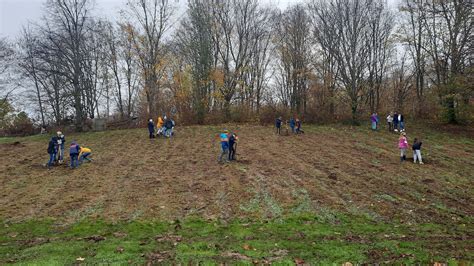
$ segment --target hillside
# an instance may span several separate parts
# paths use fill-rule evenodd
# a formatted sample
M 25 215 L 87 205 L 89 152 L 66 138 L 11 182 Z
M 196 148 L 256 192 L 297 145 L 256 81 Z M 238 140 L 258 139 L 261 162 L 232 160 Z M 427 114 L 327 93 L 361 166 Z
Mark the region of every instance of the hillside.
M 82 145 L 92 148 L 94 161 L 74 170 L 61 165 L 48 171 L 42 164 L 47 162 L 47 136 L 0 140 L 0 182 L 2 189 L 0 197 L 0 216 L 6 225 L 52 219 L 70 226 L 80 221 L 103 220 L 106 224 L 136 221 L 170 221 L 196 219 L 204 221 L 220 221 L 226 224 L 238 221 L 256 222 L 281 220 L 310 215 L 320 218 L 323 224 L 334 225 L 347 218 L 349 225 L 396 225 L 407 229 L 429 224 L 435 226 L 424 234 L 413 233 L 409 241 L 430 241 L 433 256 L 473 259 L 474 229 L 472 225 L 474 210 L 474 139 L 471 134 L 408 126 L 408 137 L 410 144 L 415 136 L 423 140 L 423 154 L 425 165 L 413 164 L 410 150 L 407 162 L 400 164 L 397 143 L 398 135 L 383 131 L 374 133 L 364 127 L 334 126 L 305 126 L 305 134 L 294 136 L 276 136 L 270 127 L 246 125 L 228 125 L 220 127 L 204 126 L 178 127 L 176 136 L 172 139 L 148 139 L 146 129 L 123 130 L 67 135 L 67 141 L 76 140 Z M 236 131 L 241 139 L 237 149 L 238 161 L 222 165 L 217 163 L 219 147 L 216 135 L 224 127 Z M 385 254 L 365 255 L 359 261 L 384 259 Z M 379 233 L 390 235 L 394 229 L 390 226 L 375 230 Z M 335 260 L 350 259 L 350 255 Z M 394 259 L 414 259 L 409 256 Z M 255 257 L 246 253 L 249 259 Z M 351 235 L 359 229 L 353 229 Z

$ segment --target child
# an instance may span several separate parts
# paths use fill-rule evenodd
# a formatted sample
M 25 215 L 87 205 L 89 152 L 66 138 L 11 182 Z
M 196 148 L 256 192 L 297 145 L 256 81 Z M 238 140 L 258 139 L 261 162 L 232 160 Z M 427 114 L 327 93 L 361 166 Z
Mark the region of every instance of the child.
M 386 119 L 387 119 L 388 128 L 389 132 L 392 132 L 393 130 L 393 119 L 394 121 L 392 113 L 389 113 Z
M 229 145 L 228 130 L 224 130 L 219 136 L 220 138 L 221 148 L 222 150 L 219 159 L 218 158 L 219 163 L 221 163 L 224 157 L 226 163 L 227 161 L 228 163 Z
M 402 162 L 406 160 L 406 150 L 408 147 L 408 142 L 406 137 L 406 133 L 404 132 L 403 132 L 400 134 L 398 146 L 400 150 L 400 162 Z
M 50 168 L 54 163 L 56 155 L 56 144 L 54 138 L 51 138 L 51 140 L 49 142 L 47 151 L 49 155 L 49 160 L 47 164 L 48 169 L 50 169 Z
M 281 135 L 281 130 L 282 118 L 280 117 L 278 117 L 275 122 L 276 132 L 279 135 Z
M 236 146 L 237 141 L 238 143 L 238 138 L 237 134 L 233 133 L 231 133 L 229 139 L 229 161 L 235 160 Z
M 163 134 L 163 130 L 162 129 L 164 122 L 161 116 L 159 116 L 157 122 L 156 127 L 157 125 L 157 138 L 158 136 Z
M 372 130 L 376 130 L 377 128 L 377 117 L 376 113 L 373 113 L 370 118 L 371 120 L 371 126 Z
M 296 120 L 296 132 L 297 134 L 304 133 L 304 132 L 301 128 L 302 123 L 300 119 L 299 121 L 298 117 Z
M 416 163 L 418 157 L 419 164 L 423 164 L 422 159 L 421 152 L 421 148 L 422 142 L 415 138 L 412 146 L 413 152 L 414 163 Z
M 88 160 L 86 161 L 90 162 L 93 160 L 87 157 L 91 155 L 91 149 L 89 148 L 84 147 L 80 147 L 79 160 L 79 164 L 82 164 L 83 160 Z
M 153 120 L 151 119 L 149 119 L 148 126 L 149 134 L 149 138 L 151 139 L 155 137 L 154 134 L 154 127 Z
M 291 118 L 289 124 L 290 122 L 290 126 L 292 133 L 295 133 L 295 122 L 294 118 Z
M 58 153 L 58 161 L 61 165 L 63 163 L 64 157 L 65 140 L 65 137 L 60 130 L 59 132 L 58 130 L 57 135 Z
M 71 168 L 75 168 L 78 167 L 78 157 L 80 149 L 80 146 L 74 141 L 73 141 L 70 146 L 70 152 L 71 164 Z

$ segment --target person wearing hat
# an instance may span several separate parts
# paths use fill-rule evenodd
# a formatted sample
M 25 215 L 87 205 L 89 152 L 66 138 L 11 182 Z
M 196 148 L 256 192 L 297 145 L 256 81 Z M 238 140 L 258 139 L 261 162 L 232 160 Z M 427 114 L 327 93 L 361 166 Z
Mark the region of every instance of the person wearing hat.
M 218 159 L 218 162 L 221 163 L 223 162 L 223 158 L 226 162 L 230 161 L 228 160 L 229 148 L 229 139 L 228 135 L 229 131 L 228 130 L 224 130 L 219 136 L 221 145 L 221 153 Z
M 63 162 L 64 158 L 65 140 L 66 142 L 65 138 L 64 133 L 63 135 L 61 131 L 59 131 L 58 130 L 56 139 L 58 148 L 57 160 L 61 165 Z
M 400 162 L 402 162 L 406 160 L 406 152 L 409 145 L 406 137 L 406 133 L 404 132 L 403 131 L 400 135 L 398 145 L 399 150 L 400 148 Z

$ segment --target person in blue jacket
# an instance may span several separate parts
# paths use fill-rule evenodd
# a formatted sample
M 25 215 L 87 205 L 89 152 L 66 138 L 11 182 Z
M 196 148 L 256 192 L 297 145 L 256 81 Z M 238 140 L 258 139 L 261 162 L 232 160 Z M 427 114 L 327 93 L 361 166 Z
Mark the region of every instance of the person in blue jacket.
M 292 117 L 289 122 L 290 123 L 290 127 L 292 131 L 292 133 L 295 133 L 295 127 L 296 123 L 294 118 Z
M 229 131 L 228 130 L 224 130 L 223 132 L 219 134 L 220 141 L 221 147 L 221 153 L 218 159 L 218 162 L 221 163 L 225 160 L 225 162 L 229 162 L 229 157 L 228 159 L 229 151 L 229 134 L 228 136 Z
M 149 134 L 149 138 L 151 139 L 155 137 L 154 135 L 154 131 L 155 129 L 154 124 L 152 119 L 149 119 L 148 126 Z
M 281 117 L 278 117 L 275 122 L 276 132 L 279 135 L 281 135 L 281 131 L 282 119 Z

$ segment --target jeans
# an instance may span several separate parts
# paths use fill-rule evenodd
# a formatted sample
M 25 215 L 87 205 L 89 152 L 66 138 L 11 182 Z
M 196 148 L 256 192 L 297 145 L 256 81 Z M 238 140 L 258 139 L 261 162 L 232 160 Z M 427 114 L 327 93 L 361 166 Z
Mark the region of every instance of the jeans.
M 47 165 L 49 167 L 53 165 L 56 157 L 56 154 L 55 153 L 51 153 L 50 155 L 49 153 L 50 157 Z
M 64 146 L 61 146 L 60 149 L 61 150 L 59 160 L 62 161 L 64 160 Z
M 70 154 L 71 162 L 71 168 L 74 168 L 78 167 L 79 163 L 78 165 L 78 154 Z
M 154 138 L 154 129 L 153 131 L 149 131 L 149 137 L 150 139 Z
M 400 121 L 399 124 L 399 126 L 400 130 L 404 130 L 405 129 L 404 126 L 404 122 Z
M 166 137 L 171 137 L 172 135 L 172 128 L 168 129 L 166 129 L 165 133 Z
M 413 154 L 414 162 L 415 164 L 418 158 L 418 160 L 421 164 L 422 163 L 421 150 L 413 150 Z
M 218 161 L 221 162 L 222 162 L 223 158 L 224 158 L 227 163 L 228 161 L 229 148 L 227 147 L 222 147 L 222 151 L 219 157 Z
M 388 129 L 389 131 L 393 131 L 393 123 L 392 122 L 388 122 Z
M 394 129 L 395 130 L 399 129 L 398 128 L 398 122 L 395 122 L 393 123 Z
M 87 158 L 91 153 L 87 152 L 88 153 L 83 153 L 80 158 L 79 161 L 81 163 L 84 161 L 82 160 L 86 160 L 90 162 L 91 162 L 91 159 Z

